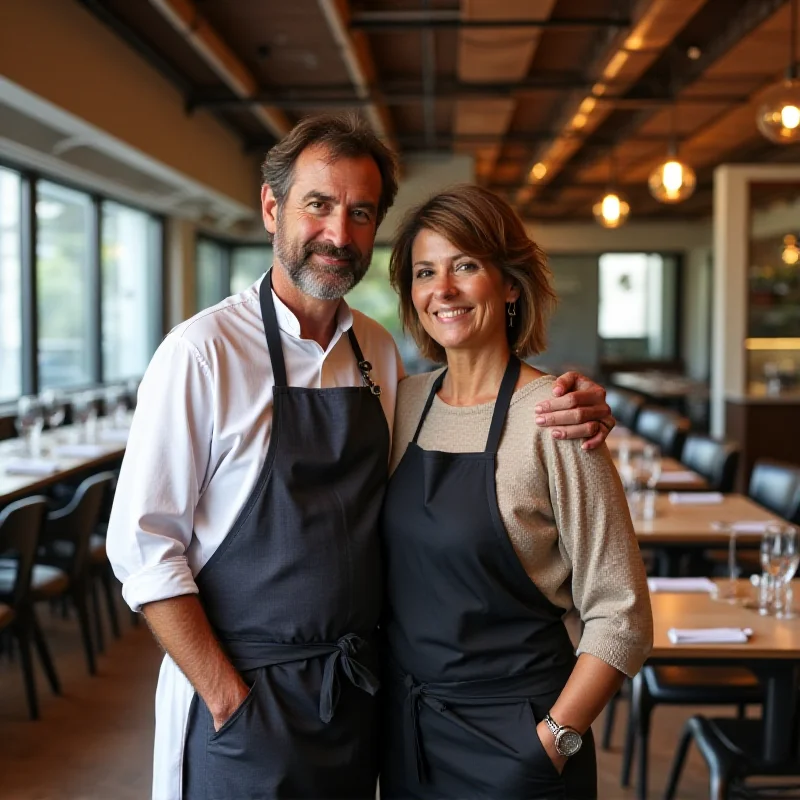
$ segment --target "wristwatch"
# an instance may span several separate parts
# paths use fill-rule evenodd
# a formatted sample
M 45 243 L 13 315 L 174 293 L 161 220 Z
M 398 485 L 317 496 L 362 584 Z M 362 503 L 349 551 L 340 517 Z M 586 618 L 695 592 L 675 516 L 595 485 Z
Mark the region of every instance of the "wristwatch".
M 574 756 L 580 749 L 582 745 L 582 738 L 578 731 L 571 727 L 559 725 L 549 714 L 545 715 L 544 720 L 555 737 L 555 744 L 557 752 L 561 755 L 567 757 Z

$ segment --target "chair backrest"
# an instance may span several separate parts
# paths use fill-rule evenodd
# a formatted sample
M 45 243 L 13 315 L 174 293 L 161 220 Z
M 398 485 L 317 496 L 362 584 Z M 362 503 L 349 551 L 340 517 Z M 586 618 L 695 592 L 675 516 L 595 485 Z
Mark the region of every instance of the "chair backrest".
M 648 440 L 660 446 L 663 455 L 680 459 L 685 438 L 690 428 L 690 421 L 673 410 L 660 407 L 660 406 L 642 406 L 635 427 L 636 433 Z
M 681 460 L 686 466 L 703 476 L 708 481 L 710 488 L 716 491 L 728 493 L 733 490 L 740 453 L 739 447 L 731 442 L 717 440 L 709 436 L 698 434 L 688 434 L 683 445 Z
M 47 508 L 47 499 L 42 496 L 34 496 L 9 504 L 0 514 L 0 553 L 5 558 L 16 560 L 17 566 L 15 581 L 11 597 L 11 605 L 16 608 L 23 607 L 28 601 L 33 566 Z
M 90 537 L 98 523 L 106 496 L 114 488 L 115 476 L 114 472 L 102 472 L 85 479 L 78 487 L 73 498 L 67 506 L 48 515 L 44 527 L 42 539 L 44 546 L 54 542 L 67 542 L 72 545 L 68 568 L 71 582 L 78 581 L 84 577 L 89 565 L 88 557 L 90 544 Z
M 606 401 L 618 423 L 630 429 L 634 429 L 640 409 L 645 405 L 645 398 L 641 395 L 616 387 L 610 387 L 606 389 Z
M 749 497 L 780 516 L 795 523 L 800 523 L 800 467 L 773 460 L 760 459 L 755 462 L 751 475 L 748 491 Z

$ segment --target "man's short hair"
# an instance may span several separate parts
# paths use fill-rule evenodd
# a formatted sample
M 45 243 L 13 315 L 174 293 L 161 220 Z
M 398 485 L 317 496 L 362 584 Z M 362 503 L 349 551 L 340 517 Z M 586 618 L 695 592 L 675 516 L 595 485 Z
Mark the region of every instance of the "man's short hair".
M 262 165 L 262 184 L 270 187 L 280 207 L 285 200 L 293 183 L 295 162 L 307 147 L 320 146 L 327 150 L 331 163 L 343 158 L 371 157 L 377 165 L 381 179 L 381 191 L 377 213 L 378 226 L 394 201 L 398 187 L 396 156 L 380 139 L 366 122 L 357 113 L 344 113 L 312 116 L 303 119 L 282 139 L 269 150 Z

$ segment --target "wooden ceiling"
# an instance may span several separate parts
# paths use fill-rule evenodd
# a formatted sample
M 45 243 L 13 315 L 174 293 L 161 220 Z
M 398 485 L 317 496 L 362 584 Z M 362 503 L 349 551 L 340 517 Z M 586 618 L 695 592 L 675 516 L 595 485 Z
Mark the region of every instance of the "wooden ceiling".
M 474 153 L 478 181 L 510 198 L 531 219 L 589 220 L 592 205 L 613 175 L 629 198 L 636 219 L 696 217 L 710 214 L 712 171 L 718 163 L 800 161 L 800 147 L 771 145 L 755 130 L 755 110 L 764 88 L 782 77 L 789 61 L 790 0 L 532 0 L 142 0 L 77 0 L 104 21 L 175 84 L 185 98 L 188 114 L 210 109 L 242 138 L 243 146 L 255 152 L 265 150 L 305 114 L 357 106 L 400 154 L 427 151 Z M 698 189 L 692 198 L 676 206 L 660 205 L 646 189 L 647 174 L 664 158 L 674 137 L 681 157 L 697 170 Z

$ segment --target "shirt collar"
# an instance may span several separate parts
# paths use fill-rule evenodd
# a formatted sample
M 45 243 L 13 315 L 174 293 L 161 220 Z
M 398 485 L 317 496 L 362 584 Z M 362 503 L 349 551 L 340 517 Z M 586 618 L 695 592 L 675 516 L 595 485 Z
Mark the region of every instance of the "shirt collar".
M 301 326 L 297 317 L 272 290 L 272 294 L 278 325 L 281 330 L 297 339 L 301 338 Z M 353 317 L 351 309 L 343 298 L 339 303 L 336 316 L 337 334 L 334 339 L 349 330 L 353 325 Z M 260 279 L 268 281 L 268 273 Z

